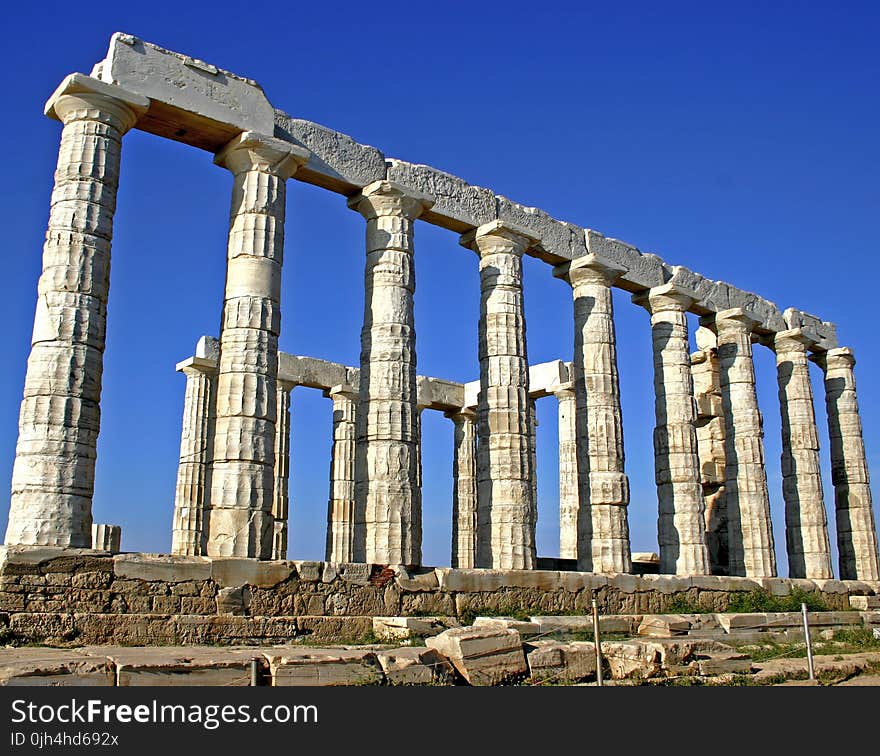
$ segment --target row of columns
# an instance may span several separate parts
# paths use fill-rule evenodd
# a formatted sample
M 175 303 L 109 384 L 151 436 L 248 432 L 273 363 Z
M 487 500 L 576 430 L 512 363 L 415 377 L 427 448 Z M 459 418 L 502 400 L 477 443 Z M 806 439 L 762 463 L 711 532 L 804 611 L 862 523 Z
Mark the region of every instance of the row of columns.
M 109 259 L 121 140 L 150 102 L 81 76 L 56 95 L 49 110 L 64 123 L 20 423 L 7 542 L 88 547 L 108 288 Z M 178 494 L 182 501 L 207 501 L 207 507 L 181 506 L 175 517 L 175 538 L 181 549 L 194 550 L 202 534 L 207 555 L 268 558 L 283 553 L 286 544 L 287 480 L 289 389 L 277 381 L 286 182 L 308 158 L 307 151 L 272 137 L 245 131 L 220 150 L 215 161 L 234 174 L 219 362 L 215 386 L 196 377 L 186 390 L 190 427 L 182 439 Z M 334 526 L 327 552 L 370 562 L 418 564 L 421 544 L 420 425 L 416 391 L 414 221 L 431 206 L 431 199 L 388 181 L 378 181 L 348 201 L 366 220 L 366 292 L 358 396 L 334 393 L 334 474 L 328 518 Z M 482 567 L 531 569 L 535 566 L 535 448 L 522 287 L 522 256 L 536 241 L 520 228 L 496 220 L 462 236 L 461 244 L 478 253 L 481 289 L 479 338 L 480 390 L 475 417 L 456 415 L 456 529 L 454 562 Z M 562 551 L 584 571 L 629 572 L 628 483 L 625 468 L 611 288 L 626 269 L 590 253 L 553 270 L 573 288 L 575 337 L 572 383 L 560 391 L 560 425 L 569 455 L 561 472 Z M 658 533 L 663 571 L 697 573 L 709 571 L 685 313 L 697 296 L 668 283 L 636 298 L 651 313 L 656 395 L 655 463 L 659 502 Z M 776 573 L 762 437 L 751 350 L 754 321 L 741 310 L 726 310 L 704 320 L 715 331 L 724 419 L 725 499 L 730 574 L 764 576 Z M 818 465 L 818 446 L 803 336 L 790 330 L 775 337 L 783 418 L 783 467 L 788 547 L 793 574 L 831 575 Z M 842 577 L 880 579 L 869 485 L 849 349 L 833 349 L 814 358 L 824 368 Z M 201 454 L 211 461 L 201 465 L 189 460 Z

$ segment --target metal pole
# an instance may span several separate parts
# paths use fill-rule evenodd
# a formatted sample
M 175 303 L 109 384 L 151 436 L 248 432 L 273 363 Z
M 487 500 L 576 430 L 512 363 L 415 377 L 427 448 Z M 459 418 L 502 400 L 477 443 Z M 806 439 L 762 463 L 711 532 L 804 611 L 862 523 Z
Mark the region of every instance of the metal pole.
M 251 660 L 250 671 L 250 686 L 254 687 L 258 686 L 259 680 L 259 660 L 256 656 Z
M 597 602 L 594 598 L 592 601 L 592 610 L 594 637 L 594 642 L 596 658 L 596 663 L 597 685 L 603 687 L 603 674 L 602 661 L 601 644 L 599 626 L 599 619 Z
M 807 606 L 804 602 L 802 606 L 803 623 L 805 636 L 807 656 L 809 676 L 809 680 L 815 680 L 815 673 L 812 649 L 809 626 Z

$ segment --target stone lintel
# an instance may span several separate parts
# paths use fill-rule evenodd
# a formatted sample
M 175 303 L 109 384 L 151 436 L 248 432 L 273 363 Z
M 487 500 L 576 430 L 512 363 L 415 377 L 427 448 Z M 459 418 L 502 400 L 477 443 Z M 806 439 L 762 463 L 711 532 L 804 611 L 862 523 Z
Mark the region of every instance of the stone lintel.
M 252 131 L 245 131 L 230 140 L 215 156 L 214 163 L 228 169 L 235 174 L 250 170 L 257 170 L 286 179 L 293 175 L 299 166 L 308 161 L 308 151 L 277 138 Z
M 44 115 L 57 120 L 62 120 L 55 108 L 60 98 L 69 95 L 97 95 L 96 102 L 101 98 L 108 98 L 124 105 L 131 111 L 135 118 L 132 122 L 132 126 L 136 119 L 142 116 L 150 106 L 150 100 L 142 95 L 127 90 L 121 87 L 112 85 L 81 73 L 72 73 L 65 77 L 44 105 Z

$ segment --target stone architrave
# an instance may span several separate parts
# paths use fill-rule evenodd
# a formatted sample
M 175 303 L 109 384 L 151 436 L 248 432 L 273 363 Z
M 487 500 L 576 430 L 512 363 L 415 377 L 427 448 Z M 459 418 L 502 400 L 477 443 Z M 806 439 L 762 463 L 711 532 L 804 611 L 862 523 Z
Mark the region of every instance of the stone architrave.
M 790 578 L 829 579 L 833 577 L 820 467 L 818 431 L 816 425 L 807 351 L 813 343 L 799 328 L 776 333 L 771 345 L 776 354 L 777 376 L 782 424 L 782 449 L 781 462 L 785 507 L 786 539 Z
M 534 518 L 529 379 L 523 299 L 522 255 L 534 240 L 519 229 L 501 221 L 492 221 L 462 236 L 461 244 L 479 254 L 481 293 L 479 334 L 480 386 L 477 408 L 478 464 L 478 510 L 477 567 L 501 569 L 534 569 L 536 562 Z
M 629 572 L 631 567 L 627 506 L 629 502 L 629 484 L 624 469 L 624 451 L 611 286 L 626 270 L 591 253 L 554 268 L 554 275 L 572 285 L 574 301 L 575 340 L 572 376 L 575 387 L 579 504 L 578 519 L 578 570 L 592 572 Z
M 275 444 L 277 401 L 278 339 L 281 325 L 280 298 L 286 190 L 286 181 L 308 157 L 308 151 L 275 138 L 246 131 L 229 142 L 215 157 L 215 162 L 231 171 L 234 177 L 228 245 L 227 273 L 220 344 L 207 548 L 207 555 L 271 558 L 274 538 L 273 495 L 275 479 Z
M 573 383 L 567 383 L 554 390 L 558 405 L 559 488 L 560 556 L 563 559 L 577 560 L 579 495 L 577 452 L 576 411 L 576 397 Z
M 63 123 L 43 258 L 32 337 L 19 419 L 19 432 L 13 469 L 11 500 L 5 544 L 90 548 L 92 541 L 92 502 L 100 407 L 112 233 L 119 174 L 122 137 L 149 106 L 149 99 L 79 74 L 68 75 L 46 104 L 46 114 Z
M 720 384 L 725 425 L 725 500 L 728 523 L 728 569 L 730 575 L 749 577 L 771 577 L 776 575 L 776 563 L 767 484 L 763 438 L 763 423 L 757 401 L 751 339 L 752 328 L 758 323 L 740 308 L 731 308 L 707 317 L 706 324 L 713 324 L 717 335 Z
M 347 203 L 366 218 L 365 312 L 361 340 L 359 401 L 356 420 L 357 440 L 354 560 L 372 563 L 418 565 L 421 560 L 421 492 L 418 485 L 420 436 L 416 376 L 416 340 L 414 314 L 415 273 L 414 262 L 414 220 L 433 204 L 428 197 L 389 181 L 377 181 L 367 186 Z
M 476 566 L 477 518 L 477 439 L 475 413 L 467 410 L 446 414 L 454 423 L 453 491 L 452 538 L 451 568 L 472 568 Z
M 709 567 L 696 428 L 696 409 L 690 359 L 686 311 L 700 298 L 696 293 L 675 284 L 669 283 L 632 297 L 634 302 L 646 308 L 651 316 L 654 376 L 656 426 L 654 431 L 655 471 L 659 505 L 658 532 L 661 574 L 695 575 L 709 573 Z
M 209 484 L 209 472 L 213 435 L 213 402 L 216 379 L 216 365 L 210 361 L 195 357 L 177 365 L 177 369 L 186 376 L 186 385 L 172 533 L 172 555 L 203 556 L 205 535 L 203 518 Z
M 275 473 L 272 512 L 274 529 L 273 533 L 272 560 L 283 560 L 287 558 L 289 539 L 289 485 L 290 463 L 290 435 L 291 425 L 290 414 L 291 392 L 294 387 L 292 383 L 278 379 L 276 385 Z
M 326 560 L 330 562 L 354 562 L 355 481 L 356 429 L 357 391 L 350 387 L 339 385 L 331 388 L 324 394 L 333 401 L 333 437 L 331 458 L 326 551 Z
M 814 359 L 824 371 L 825 394 L 830 440 L 832 479 L 835 491 L 835 505 L 840 574 L 840 579 L 880 580 L 880 568 L 869 475 L 861 424 L 853 368 L 856 362 L 851 348 L 841 347 L 816 354 Z

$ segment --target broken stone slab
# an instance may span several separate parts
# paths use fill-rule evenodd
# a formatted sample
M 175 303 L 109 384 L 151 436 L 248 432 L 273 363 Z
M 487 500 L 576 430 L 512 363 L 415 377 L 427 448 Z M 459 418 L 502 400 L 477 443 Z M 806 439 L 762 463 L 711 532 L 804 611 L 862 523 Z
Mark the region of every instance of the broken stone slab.
M 159 581 L 172 583 L 176 582 L 209 580 L 212 576 L 212 562 L 209 558 L 199 557 L 133 553 L 129 554 L 118 554 L 113 557 L 113 567 L 114 575 L 119 578 L 142 580 L 152 582 Z
M 287 647 L 262 650 L 269 663 L 273 686 L 323 686 L 379 684 L 383 681 L 383 672 L 375 652 L 367 649 L 345 649 L 302 647 Z
M 592 642 L 563 642 L 551 640 L 539 640 L 525 643 L 525 651 L 530 676 L 534 679 L 569 682 L 580 681 L 596 674 L 596 660 L 595 647 Z
M 150 102 L 149 110 L 138 122 L 139 129 L 214 152 L 242 131 L 252 131 L 272 136 L 274 129 L 274 110 L 260 85 L 256 82 L 197 59 L 167 50 L 128 34 L 114 33 L 106 58 L 95 66 L 94 74 L 100 81 L 121 87 L 148 98 Z
M 666 637 L 687 634 L 691 628 L 691 622 L 681 615 L 645 615 L 638 627 L 636 635 L 643 636 Z
M 414 685 L 451 684 L 454 673 L 452 665 L 434 649 L 413 647 L 386 650 L 377 650 L 376 655 L 387 682 L 392 685 Z
M 525 636 L 541 634 L 544 631 L 538 622 L 520 620 L 510 617 L 497 616 L 499 617 L 476 617 L 473 623 L 474 627 L 482 627 L 512 629 Z
M 593 632 L 592 617 L 584 615 L 563 616 L 534 616 L 530 618 L 532 623 L 538 624 L 541 633 L 558 633 Z M 639 625 L 643 619 L 643 615 L 599 615 L 600 635 L 608 633 L 621 634 L 619 633 L 635 634 Z
M 251 665 L 255 658 L 262 668 L 266 663 L 258 648 L 243 649 L 199 646 L 173 647 L 106 647 L 94 646 L 84 648 L 86 653 L 104 652 L 115 663 L 117 687 L 148 686 L 249 686 L 251 682 Z
M 294 575 L 295 563 L 291 562 L 271 561 L 262 561 L 255 559 L 233 558 L 214 558 L 211 562 L 211 577 L 220 587 L 236 587 L 247 585 L 258 587 L 271 587 L 285 581 Z M 319 568 L 315 580 L 320 580 L 321 572 Z
M 693 661 L 690 666 L 701 676 L 714 676 L 726 674 L 750 674 L 753 667 L 753 663 L 750 657 L 744 654 L 725 657 L 702 659 Z
M 880 596 L 850 596 L 849 599 L 850 606 L 854 609 L 863 611 L 880 610 Z
M 60 558 L 92 557 L 103 558 L 108 558 L 106 552 L 90 549 L 72 548 L 45 546 L 26 546 L 15 545 L 11 546 L 0 546 L 0 572 L 8 566 L 21 565 L 41 565 Z
M 96 654 L 66 649 L 32 648 L 0 648 L 0 686 L 113 686 L 115 682 L 115 669 L 111 660 L 99 650 Z
M 436 636 L 426 639 L 426 646 L 434 649 L 449 660 L 461 676 L 471 685 L 494 685 L 526 673 L 527 666 L 519 633 L 514 630 L 499 628 L 473 627 L 463 627 L 448 630 Z
M 441 591 L 461 593 L 494 592 L 505 587 L 528 588 L 551 591 L 557 588 L 561 573 L 553 571 L 526 570 L 465 569 L 435 568 Z
M 460 623 L 455 618 L 442 616 L 426 617 L 372 617 L 373 634 L 381 640 L 395 641 L 411 639 L 417 637 L 424 637 L 433 636 L 451 628 L 460 627 Z
M 439 586 L 439 582 L 434 569 L 430 568 L 425 569 L 421 568 L 409 568 L 401 566 L 396 567 L 395 582 L 398 588 L 405 592 L 432 592 L 437 590 Z

